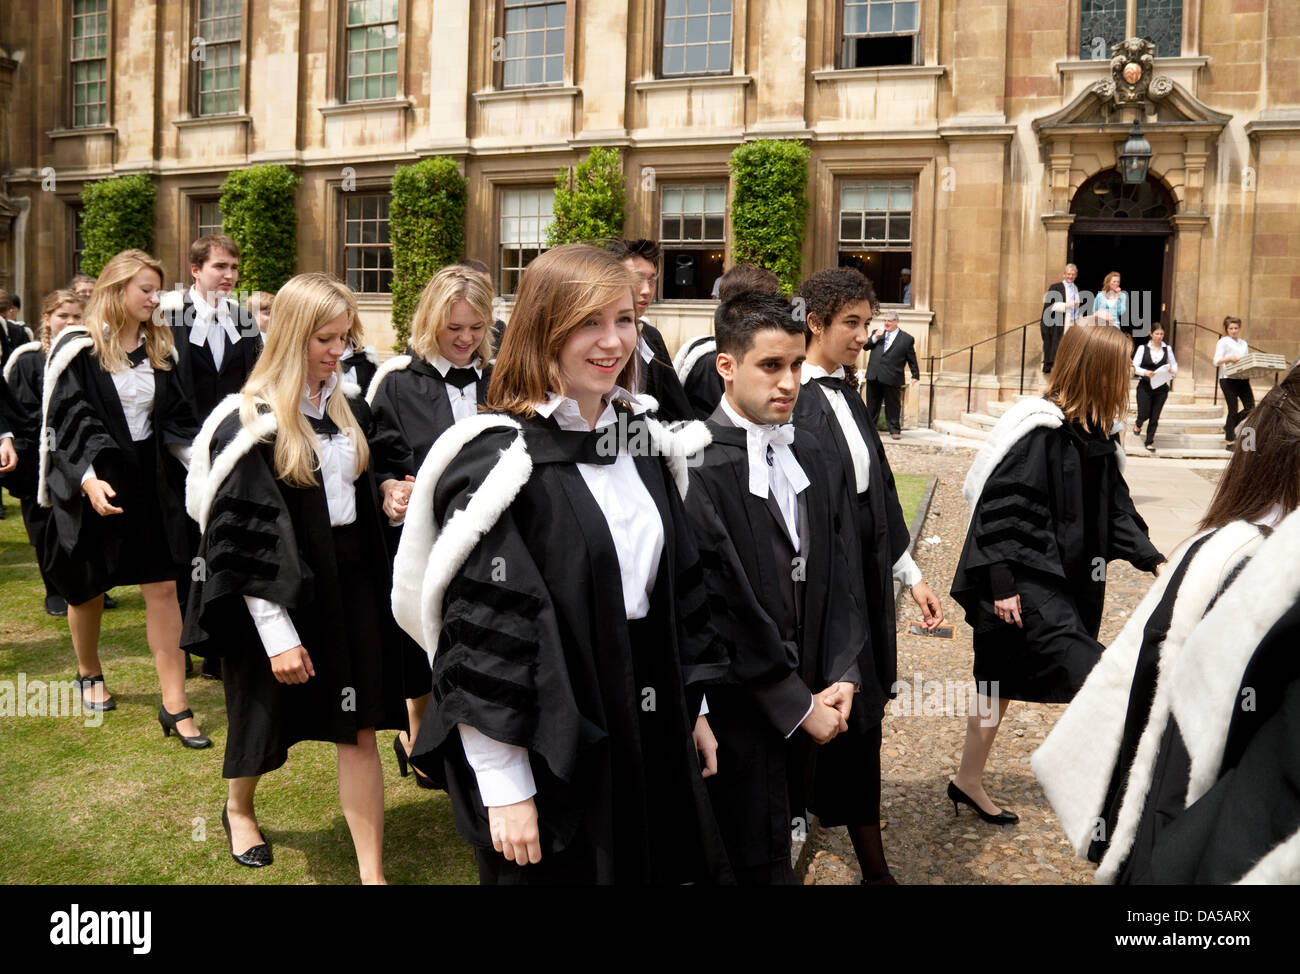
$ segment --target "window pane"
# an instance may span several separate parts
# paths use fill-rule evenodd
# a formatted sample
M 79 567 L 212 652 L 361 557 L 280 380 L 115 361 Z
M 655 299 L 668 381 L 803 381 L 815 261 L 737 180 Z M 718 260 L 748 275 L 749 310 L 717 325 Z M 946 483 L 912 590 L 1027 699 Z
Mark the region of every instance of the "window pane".
M 708 66 L 707 71 L 724 71 L 730 68 L 730 43 L 709 44 Z
M 546 53 L 553 55 L 557 54 L 562 55 L 564 51 L 564 33 L 560 30 L 552 30 L 546 32 Z
M 546 64 L 545 81 L 549 83 L 555 83 L 563 80 L 563 56 L 551 57 L 546 59 Z
M 724 218 L 721 216 L 707 216 L 705 219 L 705 238 L 711 240 L 722 240 L 724 237 Z
M 893 4 L 877 4 L 870 7 L 870 15 L 869 28 L 872 33 L 888 33 L 893 31 Z
M 725 208 L 726 191 L 724 187 L 708 187 L 705 193 L 705 203 L 706 211 L 711 212 L 722 212 Z
M 864 219 L 864 232 L 863 239 L 872 240 L 882 240 L 886 239 L 886 218 L 870 216 Z
M 894 30 L 899 31 L 909 31 L 917 29 L 918 14 L 916 2 L 901 2 L 895 4 L 895 17 Z
M 707 66 L 707 50 L 705 45 L 690 45 L 685 48 L 686 52 L 686 73 L 695 73 L 705 71 Z
M 666 0 L 665 7 L 665 15 L 668 17 L 675 17 L 685 14 L 686 10 L 686 0 Z
M 533 59 L 524 61 L 525 79 L 526 84 L 539 84 L 543 82 L 544 78 L 542 61 L 537 59 Z
M 696 187 L 692 187 L 684 191 L 683 196 L 683 212 L 694 213 L 702 213 L 704 205 L 704 189 Z
M 688 13 L 693 15 L 707 13 L 708 11 L 708 0 L 688 0 Z
M 665 215 L 661 221 L 661 240 L 675 240 L 680 239 L 680 221 L 678 217 Z
M 861 238 L 861 216 L 855 213 L 846 213 L 841 215 L 840 240 L 856 240 Z
M 540 29 L 545 27 L 545 8 L 540 6 L 528 7 L 526 21 L 528 30 Z
M 850 5 L 846 3 L 844 13 L 844 34 L 865 34 L 867 30 L 867 6 Z
M 708 39 L 708 17 L 690 17 L 686 19 L 686 39 L 688 43 L 705 43 Z
M 685 47 L 664 47 L 664 66 L 663 70 L 665 75 L 682 74 L 685 70 Z
M 846 187 L 841 191 L 841 208 L 845 210 L 862 210 L 864 207 L 864 192 L 861 186 Z
M 891 215 L 890 220 L 890 239 L 895 240 L 910 240 L 910 216 Z
M 890 188 L 888 184 L 869 184 L 866 189 L 866 197 L 864 209 L 871 210 L 883 210 L 889 207 L 889 192 Z

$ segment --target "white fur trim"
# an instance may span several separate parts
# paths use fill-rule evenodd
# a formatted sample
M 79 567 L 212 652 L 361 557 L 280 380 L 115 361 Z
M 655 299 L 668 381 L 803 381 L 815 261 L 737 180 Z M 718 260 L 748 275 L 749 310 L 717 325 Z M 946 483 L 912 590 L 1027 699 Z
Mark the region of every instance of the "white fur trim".
M 662 457 L 672 474 L 680 496 L 684 500 L 687 495 L 689 484 L 689 468 L 697 463 L 696 459 L 701 452 L 712 443 L 712 436 L 705 423 L 695 420 L 676 423 L 666 426 L 647 415 L 646 422 L 656 454 Z
M 42 350 L 42 344 L 38 341 L 32 341 L 19 346 L 13 350 L 3 369 L 3 376 L 6 383 L 12 381 L 11 377 L 15 364 L 19 357 L 25 354 Z
M 1099 883 L 1113 883 L 1132 848 L 1150 788 L 1163 736 L 1170 716 L 1170 689 L 1166 676 L 1183 653 L 1187 641 L 1202 619 L 1208 606 L 1234 567 L 1255 550 L 1262 540 L 1258 529 L 1249 524 L 1235 523 L 1224 527 L 1200 551 L 1184 576 L 1165 639 L 1160 647 L 1156 689 L 1147 723 L 1142 732 L 1125 785 L 1125 789 L 1107 851 L 1097 869 L 1094 880 Z
M 356 398 L 362 396 L 363 391 L 359 384 L 346 380 L 342 380 L 339 385 L 339 389 L 346 398 Z
M 243 426 L 233 439 L 213 460 L 210 456 L 211 440 L 222 421 L 233 412 L 238 410 L 242 402 L 242 394 L 231 394 L 221 401 L 208 416 L 194 441 L 190 467 L 186 480 L 186 510 L 197 523 L 201 532 L 205 530 L 211 506 L 220 487 L 239 461 L 260 442 L 264 441 L 276 431 L 277 423 L 273 412 L 260 413 L 252 427 Z
M 1300 511 L 1292 512 L 1257 550 L 1254 557 L 1201 623 L 1170 670 L 1168 678 L 1172 710 L 1191 760 L 1186 803 L 1190 805 L 1204 794 L 1218 778 L 1229 726 L 1238 704 L 1238 695 L 1245 669 L 1263 637 L 1300 596 L 1300 576 L 1295 555 L 1300 549 Z
M 379 365 L 379 360 L 376 349 L 371 345 L 365 345 L 362 350 L 364 358 L 369 362 L 377 366 Z
M 159 299 L 159 310 L 166 312 L 176 312 L 182 310 L 185 296 L 188 292 L 188 289 L 175 288 L 171 290 L 163 292 Z
M 691 371 L 698 362 L 706 356 L 716 352 L 716 338 L 710 334 L 695 339 L 680 348 L 674 360 L 674 368 L 681 382 L 685 383 Z
M 1242 885 L 1292 885 L 1300 883 L 1300 831 L 1297 831 L 1267 854 L 1236 883 Z
M 51 358 L 45 364 L 42 403 L 42 428 L 40 436 L 39 451 L 38 504 L 47 508 L 51 506 L 47 480 L 49 443 L 52 434 L 46 432 L 48 425 L 49 406 L 57 380 L 76 356 L 94 344 L 87 329 L 81 326 L 68 326 L 60 334 Z
M 388 375 L 396 371 L 404 370 L 411 364 L 412 356 L 408 355 L 398 355 L 391 358 L 381 365 L 370 383 L 365 395 L 366 403 L 372 406 L 382 380 Z
M 988 478 L 1011 449 L 1031 430 L 1041 427 L 1056 428 L 1063 423 L 1063 412 L 1054 404 L 1039 397 L 1019 401 L 1009 408 L 994 426 L 977 455 L 964 481 L 963 494 L 973 512 Z
M 397 623 L 424 648 L 432 664 L 442 626 L 442 602 L 449 584 L 483 536 L 494 526 L 532 474 L 532 465 L 523 437 L 517 436 L 472 496 L 468 505 L 453 516 L 442 530 L 434 517 L 434 497 L 440 478 L 468 442 L 488 430 L 502 428 L 521 431 L 520 423 L 508 417 L 486 414 L 469 417 L 453 425 L 434 443 L 417 475 L 394 564 L 392 610 Z

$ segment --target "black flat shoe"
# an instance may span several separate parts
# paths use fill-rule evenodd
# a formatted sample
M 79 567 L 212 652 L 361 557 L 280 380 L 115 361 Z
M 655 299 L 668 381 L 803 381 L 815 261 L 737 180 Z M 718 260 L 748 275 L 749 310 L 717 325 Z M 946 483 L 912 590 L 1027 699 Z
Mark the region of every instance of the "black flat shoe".
M 57 594 L 51 594 L 44 597 L 44 610 L 48 615 L 58 617 L 65 617 L 67 614 L 67 604 L 63 597 Z
M 118 602 L 109 594 L 105 592 L 103 607 L 106 610 L 110 610 L 118 608 Z
M 968 805 L 974 809 L 982 820 L 991 824 L 1004 825 L 1016 824 L 1019 820 L 1018 816 L 1014 813 L 1004 809 L 995 815 L 985 812 L 976 802 L 950 781 L 947 788 L 947 795 L 954 805 L 954 815 L 958 814 L 959 803 Z
M 201 732 L 193 736 L 184 736 L 176 727 L 178 722 L 187 718 L 193 718 L 193 712 L 188 708 L 176 714 L 170 714 L 160 705 L 158 720 L 163 730 L 165 737 L 169 737 L 174 729 L 184 747 L 194 749 L 204 749 L 211 746 L 211 740 Z
M 231 857 L 239 864 L 251 868 L 258 868 L 268 866 L 274 862 L 270 846 L 261 834 L 259 828 L 259 835 L 263 840 L 262 844 L 256 845 L 242 853 L 236 854 L 233 849 L 233 839 L 227 811 L 228 802 L 223 804 L 222 823 L 228 838 Z
M 408 776 L 409 757 L 400 743 L 400 736 L 394 736 L 393 747 L 398 764 L 400 776 L 404 778 Z M 412 767 L 417 785 L 421 788 L 429 790 L 438 790 L 436 785 L 428 778 Z
M 78 673 L 74 680 L 83 694 L 82 698 L 83 706 L 86 710 L 104 712 L 117 709 L 115 700 L 110 696 L 103 702 L 87 700 L 84 695 L 84 691 L 91 688 L 95 683 L 104 684 L 103 674 L 83 677 Z

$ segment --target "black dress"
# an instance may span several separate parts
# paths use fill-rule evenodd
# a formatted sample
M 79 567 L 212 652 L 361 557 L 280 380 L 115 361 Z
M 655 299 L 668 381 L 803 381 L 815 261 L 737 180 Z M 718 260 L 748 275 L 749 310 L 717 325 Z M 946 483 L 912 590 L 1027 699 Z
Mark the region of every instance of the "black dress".
M 804 732 L 784 737 L 790 726 L 801 721 L 813 694 L 842 679 L 853 679 L 865 636 L 843 538 L 851 534 L 851 515 L 838 478 L 831 477 L 815 439 L 798 429 L 791 448 L 810 482 L 799 496 L 800 548 L 796 554 L 775 500 L 750 493 L 747 436 L 719 408 L 709 426 L 714 441 L 692 472 L 686 505 L 701 549 L 713 618 L 729 662 L 725 684 L 709 689 L 709 720 L 719 744 L 719 773 L 707 782 L 738 880 L 759 884 L 789 882 L 792 822 L 806 813 L 808 779 L 817 748 Z
M 203 524 L 200 553 L 206 572 L 191 588 L 181 643 L 191 654 L 221 657 L 229 726 L 223 773 L 228 779 L 263 774 L 284 764 L 290 746 L 305 739 L 354 744 L 359 729 L 406 729 L 407 723 L 396 627 L 388 607 L 390 571 L 373 477 L 368 468 L 355 482 L 356 521 L 332 528 L 325 491 L 319 482 L 307 487 L 293 487 L 274 476 L 274 419 L 267 406 L 258 416 L 264 441 L 252 446 L 237 411 L 224 414 L 220 407 L 210 418 L 196 444 L 191 473 L 190 514 Z M 265 599 L 285 607 L 317 674 L 304 684 L 288 685 L 277 681 L 243 596 Z M 360 398 L 348 400 L 364 432 L 369 425 L 369 409 Z
M 952 597 L 963 607 L 974 632 L 975 680 L 990 687 L 980 691 L 1006 699 L 1057 703 L 1071 700 L 1103 651 L 1097 639 L 1104 605 L 1106 563 L 1120 558 L 1143 571 L 1151 571 L 1164 559 L 1148 539 L 1146 525 L 1134 506 L 1119 466 L 1116 440 L 1070 422 L 1054 428 L 1039 426 L 1028 431 L 1013 444 L 987 478 L 974 510 L 952 586 Z M 995 615 L 994 598 L 1005 597 L 1008 573 L 1011 591 L 1020 595 L 1023 629 L 1004 622 Z
M 644 454 L 633 459 L 663 523 L 664 545 L 647 617 L 630 623 L 625 616 L 618 556 L 604 516 L 575 463 L 610 462 L 592 435 L 562 431 L 552 419 L 518 419 L 518 427 L 469 429 L 504 420 L 482 415 L 455 428 L 470 439 L 444 470 L 423 467 L 404 529 L 394 606 L 405 621 L 404 598 L 416 599 L 422 623 L 402 623 L 408 631 L 437 633 L 433 694 L 413 750 L 412 762 L 450 792 L 458 832 L 479 851 L 483 882 L 579 883 L 674 883 L 731 879 L 691 736 L 705 684 L 719 677 L 723 663 L 708 618 L 701 568 L 668 463 Z M 462 721 L 496 741 L 527 748 L 534 779 L 543 857 L 539 863 L 520 868 L 493 854 L 487 814 L 456 728 Z M 480 538 L 460 564 L 443 561 L 433 535 L 452 536 L 466 525 Z M 431 604 L 423 599 L 433 577 L 442 577 Z M 407 558 L 422 566 L 411 579 L 404 574 Z M 479 516 L 479 504 L 499 503 L 492 516 Z M 643 418 L 626 423 L 634 441 Z
M 417 474 L 433 444 L 455 421 L 443 376 L 436 368 L 408 348 L 405 356 L 391 359 L 385 364 L 377 386 L 367 398 L 373 413 L 375 428 L 371 443 L 373 453 L 372 466 L 379 484 L 388 479 L 402 480 L 408 475 Z M 401 633 L 404 680 L 409 689 L 424 688 L 409 695 L 416 699 L 429 691 L 431 676 L 427 655 L 407 634 Z M 480 405 L 485 399 L 492 371 L 489 364 L 476 384 L 476 398 Z M 385 526 L 389 551 L 395 553 L 400 540 L 401 527 Z
M 192 442 L 197 426 L 183 375 L 177 368 L 155 370 L 151 436 L 134 442 L 112 377 L 92 354 L 93 342 L 85 328 L 69 327 L 62 332 L 52 350 L 44 381 L 50 388 L 44 427 L 51 430 L 42 461 L 42 482 L 38 489 L 39 501 L 54 508 L 45 538 L 43 567 L 69 604 L 78 605 L 117 585 L 173 581 L 190 568 L 184 507 L 184 468 L 167 447 Z M 93 463 L 98 479 L 108 482 L 117 493 L 112 502 L 123 514 L 98 516 L 81 491 L 81 477 Z
M 881 723 L 886 702 L 894 696 L 893 686 L 897 678 L 896 608 L 893 585 L 893 566 L 909 548 L 910 536 L 884 446 L 859 394 L 842 379 L 826 377 L 805 382 L 796 403 L 794 421 L 798 428 L 808 431 L 822 446 L 845 495 L 855 499 L 852 505 L 853 529 L 849 532 L 853 589 L 861 597 L 868 633 L 859 660 L 861 691 L 850 710 L 849 729 L 818 750 L 810 806 L 824 825 L 876 823 L 879 817 Z M 827 387 L 842 393 L 870 455 L 868 490 L 859 494 L 853 459 L 845 434 L 827 396 Z

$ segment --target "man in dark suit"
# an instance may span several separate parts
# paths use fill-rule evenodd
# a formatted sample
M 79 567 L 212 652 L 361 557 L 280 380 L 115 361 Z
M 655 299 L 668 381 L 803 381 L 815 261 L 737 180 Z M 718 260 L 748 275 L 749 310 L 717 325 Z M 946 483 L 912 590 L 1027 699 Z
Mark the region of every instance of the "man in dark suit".
M 1078 324 L 1081 311 L 1081 301 L 1075 281 L 1078 273 L 1076 265 L 1067 263 L 1061 281 L 1056 283 L 1044 296 L 1044 305 L 1040 329 L 1042 340 L 1042 370 L 1044 374 L 1050 373 L 1054 364 L 1055 354 L 1065 328 Z
M 891 438 L 901 439 L 901 393 L 906 381 L 904 371 L 905 366 L 911 370 L 911 381 L 919 381 L 919 369 L 913 337 L 900 330 L 896 312 L 885 310 L 877 316 L 877 324 L 865 347 L 870 351 L 866 375 L 867 381 L 867 407 L 873 426 L 877 421 L 882 401 Z
M 202 237 L 192 243 L 190 250 L 190 269 L 194 283 L 179 301 L 174 291 L 165 295 L 161 305 L 162 311 L 172 328 L 182 371 L 193 398 L 196 416 L 201 423 L 225 396 L 239 391 L 251 372 L 260 350 L 259 331 L 256 317 L 228 297 L 238 280 L 239 247 L 231 238 L 222 233 Z
M 238 279 L 239 248 L 233 239 L 223 234 L 211 234 L 196 239 L 190 246 L 190 271 L 194 283 L 181 298 L 176 290 L 165 294 L 159 308 L 173 330 L 183 385 L 191 396 L 196 417 L 201 424 L 216 405 L 228 395 L 239 392 L 251 372 L 262 347 L 256 316 L 228 298 Z M 203 677 L 220 679 L 220 661 L 214 658 L 204 660 Z M 177 593 L 183 611 L 188 597 L 189 575 L 178 578 Z M 197 552 L 200 543 L 196 524 L 189 523 L 190 552 Z M 187 653 L 187 675 L 191 672 Z

